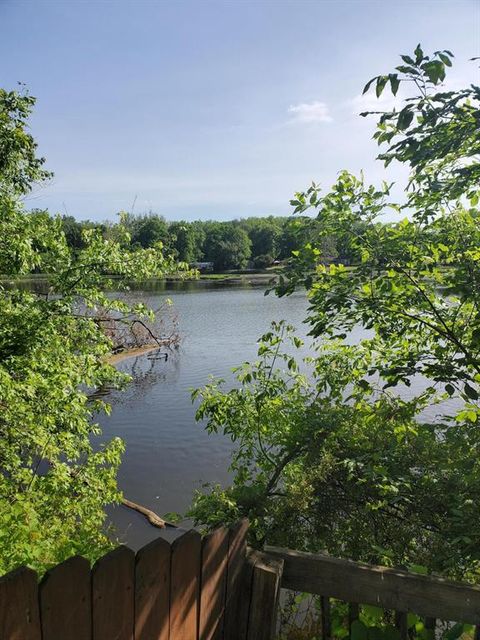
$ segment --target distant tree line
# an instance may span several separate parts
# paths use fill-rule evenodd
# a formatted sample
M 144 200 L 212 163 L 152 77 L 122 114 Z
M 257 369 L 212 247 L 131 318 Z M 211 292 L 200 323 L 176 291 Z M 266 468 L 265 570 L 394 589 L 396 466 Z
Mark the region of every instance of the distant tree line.
M 225 222 L 211 221 L 168 221 L 162 216 L 151 212 L 139 215 L 127 214 L 123 219 L 123 226 L 127 227 L 131 237 L 129 249 L 133 250 L 150 248 L 161 242 L 167 252 L 171 253 L 177 260 L 188 263 L 201 262 L 211 262 L 215 271 L 222 271 L 247 267 L 264 268 L 271 266 L 277 260 L 281 261 L 289 259 L 294 251 L 299 250 L 315 236 L 316 221 L 306 216 L 290 217 L 253 217 Z M 73 216 L 67 215 L 62 218 L 64 232 L 68 243 L 73 251 L 80 251 L 84 246 L 83 230 L 94 228 L 100 229 L 106 239 L 119 240 L 120 233 L 118 224 L 108 221 L 100 223 L 89 221 L 78 221 Z M 322 258 L 327 262 L 338 260 L 348 264 L 355 260 L 348 246 L 343 246 L 341 237 L 332 236 L 322 239 Z

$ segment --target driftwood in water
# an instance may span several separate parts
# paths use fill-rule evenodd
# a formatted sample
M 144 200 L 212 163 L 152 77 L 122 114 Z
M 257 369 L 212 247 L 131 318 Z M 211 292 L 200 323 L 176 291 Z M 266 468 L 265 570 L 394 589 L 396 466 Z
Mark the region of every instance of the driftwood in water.
M 123 497 L 122 503 L 123 505 L 140 513 L 148 519 L 149 523 L 158 528 L 174 527 L 177 526 L 165 520 L 153 511 L 141 505 L 131 501 Z

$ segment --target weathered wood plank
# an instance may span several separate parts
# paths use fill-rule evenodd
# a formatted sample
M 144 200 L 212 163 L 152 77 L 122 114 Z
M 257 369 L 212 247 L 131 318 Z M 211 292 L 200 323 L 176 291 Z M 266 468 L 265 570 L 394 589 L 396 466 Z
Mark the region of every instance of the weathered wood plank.
M 408 572 L 332 558 L 324 555 L 307 553 L 271 547 L 267 547 L 266 551 L 274 557 L 282 558 L 285 562 L 282 587 L 294 590 L 329 596 L 349 602 L 375 605 L 383 608 L 415 613 L 419 615 L 473 624 L 480 624 L 480 587 L 452 582 L 441 578 L 408 573 Z
M 157 538 L 137 552 L 135 566 L 135 640 L 169 640 L 170 579 L 171 563 L 171 546 L 165 539 Z
M 427 617 L 426 619 L 425 617 L 425 624 L 426 636 L 427 640 L 435 640 L 436 619 L 431 617 Z
M 401 640 L 408 640 L 408 632 L 407 613 L 402 611 L 395 611 L 395 625 L 399 631 Z
M 41 632 L 38 602 L 38 583 L 36 573 L 28 568 L 22 567 L 0 578 L 0 640 L 41 640 Z
M 245 640 L 247 631 L 249 602 L 244 593 L 251 588 L 251 582 L 253 574 L 253 563 L 246 563 L 247 545 L 247 536 L 249 525 L 248 519 L 243 519 L 230 529 L 229 539 L 225 615 L 224 636 L 226 640 Z
M 177 538 L 172 544 L 171 575 L 170 622 L 170 640 L 197 640 L 198 610 L 201 554 L 201 537 L 198 532 L 191 530 Z
M 352 625 L 359 617 L 359 607 L 358 603 L 349 603 L 348 614 L 349 631 L 351 632 Z
M 90 564 L 86 559 L 79 556 L 75 556 L 58 565 L 46 573 L 40 585 L 40 601 L 42 636 L 42 640 L 91 640 L 91 587 Z
M 278 604 L 284 560 L 269 557 L 262 552 L 254 551 L 253 556 L 254 560 L 252 590 L 251 596 L 249 617 L 248 632 L 247 636 L 248 640 L 273 640 L 276 629 Z
M 220 640 L 223 636 L 226 587 L 228 552 L 229 530 L 225 528 L 219 528 L 203 538 L 202 547 L 200 602 L 199 633 L 199 640 Z
M 331 636 L 331 609 L 330 598 L 326 596 L 321 596 L 320 600 L 321 610 L 322 636 L 322 640 L 330 640 Z
M 134 618 L 134 571 L 135 553 L 127 547 L 121 546 L 97 561 L 92 572 L 92 618 L 93 640 L 133 640 Z

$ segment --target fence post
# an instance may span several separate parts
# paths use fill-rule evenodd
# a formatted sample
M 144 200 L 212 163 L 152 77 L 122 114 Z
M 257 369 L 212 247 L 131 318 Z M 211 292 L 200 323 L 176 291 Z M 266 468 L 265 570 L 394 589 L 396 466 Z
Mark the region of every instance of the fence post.
M 272 640 L 276 631 L 278 602 L 284 563 L 282 559 L 268 557 L 264 552 L 252 552 L 254 560 L 252 588 L 247 640 Z
M 145 546 L 137 552 L 135 566 L 135 640 L 169 640 L 170 579 L 171 563 L 171 544 L 159 537 Z
M 249 524 L 248 520 L 244 519 L 230 529 L 229 538 L 225 616 L 224 635 L 225 640 L 246 640 L 248 617 L 249 600 L 246 596 L 251 584 L 251 566 L 246 562 L 247 546 L 246 540 Z
M 225 605 L 229 529 L 221 527 L 217 529 L 202 539 L 201 580 L 200 593 L 199 640 L 222 640 L 223 636 Z
M 41 633 L 38 600 L 38 589 L 37 574 L 26 567 L 22 567 L 0 578 L 0 639 L 5 640 L 41 640 Z
M 320 596 L 321 614 L 322 636 L 322 640 L 331 640 L 331 607 L 330 598 L 327 596 Z
M 93 640 L 104 640 L 108 638 L 115 638 L 115 640 L 133 640 L 134 626 L 134 569 L 135 553 L 127 547 L 121 546 L 101 558 L 95 563 L 92 573 L 92 618 Z
M 74 556 L 56 566 L 45 574 L 40 585 L 40 601 L 42 636 L 42 640 L 91 640 L 92 634 L 91 597 L 91 582 L 90 563 L 84 557 Z
M 170 640 L 197 640 L 200 565 L 201 555 L 201 535 L 194 530 L 190 530 L 174 540 L 172 544 L 170 602 Z

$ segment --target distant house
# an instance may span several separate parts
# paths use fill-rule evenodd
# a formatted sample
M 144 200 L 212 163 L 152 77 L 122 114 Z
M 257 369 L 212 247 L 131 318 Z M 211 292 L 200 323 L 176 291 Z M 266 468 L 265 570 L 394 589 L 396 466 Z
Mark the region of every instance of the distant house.
M 212 262 L 194 262 L 190 263 L 190 268 L 196 269 L 201 272 L 206 272 L 213 271 L 214 263 Z

